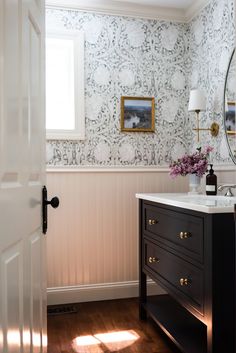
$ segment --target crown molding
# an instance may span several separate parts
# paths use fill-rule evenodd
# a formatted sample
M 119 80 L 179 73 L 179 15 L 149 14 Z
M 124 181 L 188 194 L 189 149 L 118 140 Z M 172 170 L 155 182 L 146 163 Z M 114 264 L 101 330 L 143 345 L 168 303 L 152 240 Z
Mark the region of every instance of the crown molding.
M 203 8 L 209 4 L 211 0 L 200 0 L 196 1 L 189 7 L 185 10 L 185 16 L 186 22 L 190 22 L 194 17 L 198 15 Z
M 185 9 L 161 7 L 157 6 L 143 5 L 127 2 L 120 2 L 113 0 L 46 0 L 46 6 L 52 8 L 75 9 L 80 11 L 93 12 L 104 14 L 132 17 L 164 20 L 171 21 L 187 23 L 202 10 L 211 0 L 199 0 L 194 2 L 189 8 Z
M 185 15 L 184 11 L 180 9 L 173 9 L 162 7 L 142 5 L 127 2 L 127 3 L 120 2 L 112 0 L 50 0 L 46 0 L 46 6 L 56 8 L 75 9 L 80 11 L 93 12 L 111 15 L 117 15 L 121 16 L 142 18 L 153 19 L 157 19 L 171 21 L 182 22 L 186 22 Z

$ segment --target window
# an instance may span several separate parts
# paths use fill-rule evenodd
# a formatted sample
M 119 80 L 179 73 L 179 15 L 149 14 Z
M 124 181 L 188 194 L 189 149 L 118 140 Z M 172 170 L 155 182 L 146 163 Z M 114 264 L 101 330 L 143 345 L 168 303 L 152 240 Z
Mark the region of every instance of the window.
M 84 40 L 83 33 L 80 32 L 75 35 L 55 33 L 56 34 L 48 34 L 46 38 L 46 126 L 48 139 L 85 139 L 84 97 Z

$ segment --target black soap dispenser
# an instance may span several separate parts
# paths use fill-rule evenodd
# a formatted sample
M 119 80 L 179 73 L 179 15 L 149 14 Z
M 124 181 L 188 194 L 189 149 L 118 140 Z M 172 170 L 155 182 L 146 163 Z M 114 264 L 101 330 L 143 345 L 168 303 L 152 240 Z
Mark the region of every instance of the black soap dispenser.
M 210 168 L 209 173 L 206 177 L 206 194 L 209 195 L 216 195 L 217 193 L 217 177 L 214 173 L 213 166 L 214 165 L 210 164 Z

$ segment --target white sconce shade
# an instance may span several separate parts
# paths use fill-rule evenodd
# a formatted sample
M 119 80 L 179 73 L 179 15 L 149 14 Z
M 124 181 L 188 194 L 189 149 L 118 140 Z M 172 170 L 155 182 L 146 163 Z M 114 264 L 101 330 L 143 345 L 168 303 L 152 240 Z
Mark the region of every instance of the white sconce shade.
M 195 89 L 190 91 L 190 95 L 189 102 L 188 111 L 205 111 L 206 109 L 206 99 L 203 92 L 202 91 L 198 89 Z

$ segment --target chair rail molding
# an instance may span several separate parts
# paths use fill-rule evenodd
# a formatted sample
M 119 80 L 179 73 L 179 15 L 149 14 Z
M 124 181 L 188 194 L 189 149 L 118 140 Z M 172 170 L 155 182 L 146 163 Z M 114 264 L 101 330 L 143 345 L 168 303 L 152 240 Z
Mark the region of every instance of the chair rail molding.
M 138 166 L 140 167 L 134 166 L 126 167 L 116 166 L 110 167 L 88 166 L 48 166 L 46 171 L 49 173 L 169 173 L 170 169 L 169 166 Z M 235 165 L 229 164 L 218 164 L 214 165 L 214 170 L 223 172 L 224 171 L 235 171 Z

